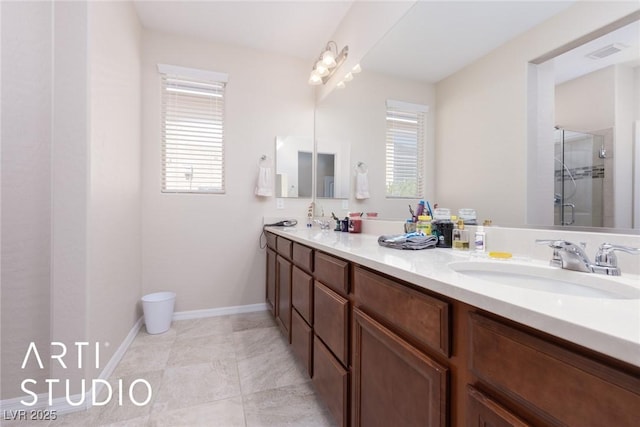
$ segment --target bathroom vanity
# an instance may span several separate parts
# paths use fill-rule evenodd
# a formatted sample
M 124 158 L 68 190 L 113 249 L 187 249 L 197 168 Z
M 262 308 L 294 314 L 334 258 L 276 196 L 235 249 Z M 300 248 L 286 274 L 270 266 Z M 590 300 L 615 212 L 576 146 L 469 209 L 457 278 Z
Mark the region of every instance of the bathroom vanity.
M 339 233 L 325 230 L 269 227 L 266 231 L 267 243 L 266 297 L 272 311 L 298 360 L 306 368 L 319 396 L 340 426 L 540 426 L 544 425 L 593 426 L 640 426 L 640 299 L 607 299 L 551 294 L 506 286 L 464 276 L 449 268 L 448 264 L 474 256 L 445 249 L 403 251 L 380 247 L 374 235 Z

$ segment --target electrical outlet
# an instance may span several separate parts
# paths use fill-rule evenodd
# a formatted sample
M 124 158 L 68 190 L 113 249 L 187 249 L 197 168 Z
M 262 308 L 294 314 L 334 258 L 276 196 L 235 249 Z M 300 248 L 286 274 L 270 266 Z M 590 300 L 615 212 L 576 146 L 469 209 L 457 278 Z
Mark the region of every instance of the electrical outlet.
M 282 198 L 277 198 L 276 201 L 276 209 L 284 209 L 284 199 Z
M 349 208 L 349 201 L 345 199 L 346 200 L 342 200 L 342 209 L 344 210 L 348 210 Z

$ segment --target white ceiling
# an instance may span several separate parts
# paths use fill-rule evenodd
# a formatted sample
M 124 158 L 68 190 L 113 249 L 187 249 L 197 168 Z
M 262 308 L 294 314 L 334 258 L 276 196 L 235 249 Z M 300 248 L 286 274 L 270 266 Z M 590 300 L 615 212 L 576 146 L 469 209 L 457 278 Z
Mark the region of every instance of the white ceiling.
M 210 41 L 245 47 L 310 60 L 315 59 L 329 40 L 351 6 L 352 1 L 314 1 L 306 0 L 284 1 L 170 1 L 135 0 L 134 3 L 142 25 L 146 28 L 171 33 L 201 38 Z
M 575 0 L 556 1 L 520 0 L 493 1 L 481 0 L 422 0 L 415 4 L 400 22 L 393 27 L 362 61 L 362 68 L 422 81 L 436 82 L 455 72 L 516 36 L 535 26 L 570 6 Z M 133 0 L 141 22 L 145 28 L 177 34 L 299 58 L 312 62 L 332 36 L 355 0 L 323 0 L 253 1 L 237 0 L 229 1 L 185 0 L 179 1 Z
M 421 81 L 437 82 L 490 52 L 507 41 L 535 26 L 570 6 L 575 0 L 569 1 L 422 1 L 415 5 L 405 16 L 367 55 L 362 62 L 362 68 Z

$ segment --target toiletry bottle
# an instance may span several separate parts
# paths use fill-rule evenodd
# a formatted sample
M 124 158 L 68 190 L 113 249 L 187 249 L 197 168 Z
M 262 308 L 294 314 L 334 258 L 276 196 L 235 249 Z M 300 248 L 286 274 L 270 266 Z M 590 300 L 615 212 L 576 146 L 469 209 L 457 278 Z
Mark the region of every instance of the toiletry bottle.
M 469 238 L 468 231 L 464 227 L 464 219 L 459 219 L 457 223 L 457 227 L 453 229 L 452 236 L 452 245 L 453 249 L 462 250 L 469 250 Z
M 420 200 L 417 207 L 415 214 L 415 215 L 419 220 L 419 217 L 424 215 L 425 206 L 425 202 L 424 200 Z
M 450 210 L 447 208 L 435 208 L 434 212 L 434 216 L 432 222 L 432 234 L 436 236 L 438 240 L 437 243 L 437 247 L 451 247 L 451 234 L 453 226 L 450 220 Z M 445 239 L 445 234 L 447 235 Z
M 484 226 L 483 225 L 479 225 L 475 234 L 474 242 L 475 244 L 475 251 L 478 252 L 485 252 L 486 250 L 486 234 L 484 230 Z
M 418 221 L 416 225 L 416 231 L 421 233 L 425 235 L 426 236 L 430 236 L 432 231 L 431 228 L 431 217 L 427 215 L 422 215 L 418 217 Z
M 412 221 L 414 220 L 412 219 L 407 219 L 404 225 L 404 229 L 405 233 L 412 233 L 416 231 L 416 223 Z

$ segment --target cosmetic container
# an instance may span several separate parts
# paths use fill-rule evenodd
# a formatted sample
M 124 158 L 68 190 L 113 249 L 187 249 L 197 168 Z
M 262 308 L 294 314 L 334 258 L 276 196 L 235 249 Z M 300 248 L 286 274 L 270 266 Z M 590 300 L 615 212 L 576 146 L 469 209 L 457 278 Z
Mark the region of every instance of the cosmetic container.
M 416 224 L 416 231 L 421 233 L 429 237 L 432 233 L 431 217 L 427 215 L 422 215 L 418 217 L 418 221 Z
M 476 252 L 485 252 L 486 250 L 486 234 L 484 230 L 484 226 L 480 225 L 477 229 L 475 233 L 474 243 Z
M 460 250 L 469 250 L 469 236 L 468 231 L 464 227 L 464 219 L 459 219 L 457 223 L 457 227 L 453 229 L 452 234 L 452 245 L 453 249 Z

